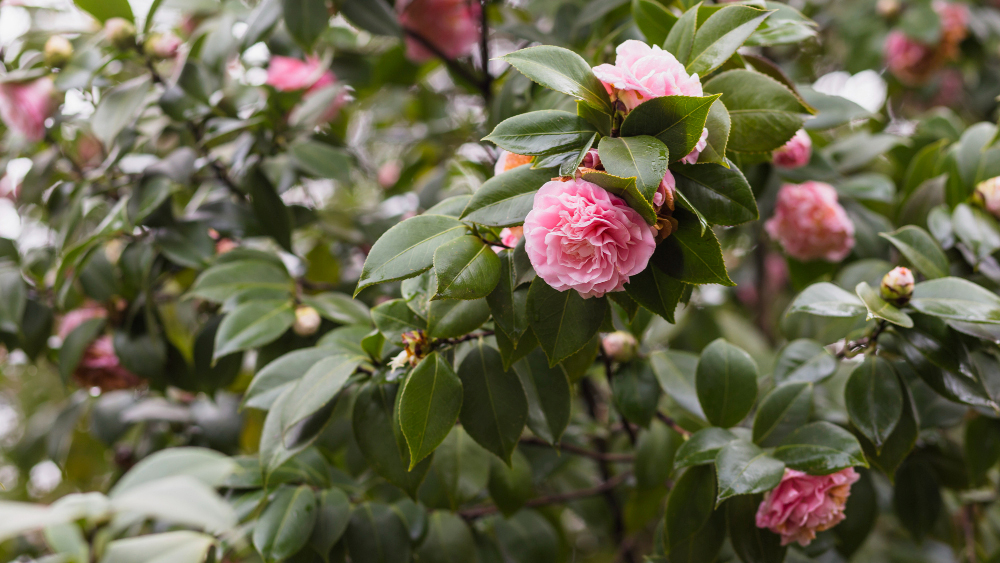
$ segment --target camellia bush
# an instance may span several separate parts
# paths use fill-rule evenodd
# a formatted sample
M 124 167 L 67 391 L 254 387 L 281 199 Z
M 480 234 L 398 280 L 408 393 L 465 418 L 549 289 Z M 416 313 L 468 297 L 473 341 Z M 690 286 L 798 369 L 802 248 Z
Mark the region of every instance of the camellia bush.
M 1000 10 L 996 3 L 931 0 L 744 1 L 636 0 L 1 0 L 0 22 L 0 559 L 27 563 L 402 563 L 957 562 L 1000 561 L 1000 131 L 995 124 L 1000 83 Z

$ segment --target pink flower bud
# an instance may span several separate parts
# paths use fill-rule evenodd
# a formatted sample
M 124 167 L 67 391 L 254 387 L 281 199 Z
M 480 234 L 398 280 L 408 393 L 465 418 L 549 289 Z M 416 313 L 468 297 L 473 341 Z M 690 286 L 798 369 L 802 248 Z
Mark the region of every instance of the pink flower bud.
M 581 167 L 591 169 L 597 169 L 601 167 L 601 160 L 597 149 L 589 149 L 581 163 Z
M 829 475 L 817 476 L 786 468 L 784 476 L 778 486 L 766 494 L 756 513 L 756 525 L 760 528 L 766 528 L 781 536 L 781 546 L 794 542 L 806 547 L 816 536 L 816 532 L 832 528 L 845 518 L 844 509 L 851 487 L 860 477 L 853 468 L 848 468 Z
M 172 59 L 176 57 L 179 49 L 182 44 L 182 40 L 171 32 L 164 34 L 152 34 L 144 43 L 144 52 L 149 56 L 158 59 Z
M 295 308 L 295 320 L 293 326 L 293 331 L 300 336 L 309 336 L 316 333 L 321 324 L 322 320 L 318 312 L 313 307 L 302 305 Z
M 638 342 L 634 335 L 625 331 L 615 331 L 605 336 L 602 341 L 602 347 L 606 355 L 614 361 L 624 363 L 632 360 L 636 355 L 638 351 Z
M 791 169 L 802 167 L 808 164 L 811 156 L 812 142 L 807 132 L 801 128 L 786 144 L 774 152 L 773 157 L 774 164 L 782 168 Z
M 423 62 L 433 59 L 437 54 L 425 44 L 429 43 L 449 59 L 455 59 L 469 54 L 479 41 L 481 7 L 479 2 L 466 0 L 398 0 L 396 4 L 399 22 L 406 31 L 406 54 L 409 59 L 418 62 Z
M 798 260 L 806 261 L 818 259 L 836 262 L 846 257 L 854 246 L 854 226 L 843 207 L 838 203 L 836 190 L 827 183 L 808 181 L 802 184 L 785 184 L 778 193 L 774 216 L 764 225 L 769 237 L 779 242 L 787 254 Z
M 915 282 L 913 273 L 908 268 L 902 267 L 896 267 L 885 275 L 882 280 L 880 286 L 880 290 L 882 298 L 891 303 L 898 305 L 903 305 L 909 302 L 913 292 Z
M 73 46 L 66 38 L 58 35 L 54 35 L 49 37 L 44 46 L 44 58 L 47 65 L 52 68 L 59 68 L 66 64 L 72 56 L 74 51 Z
M 12 82 L 0 83 L 0 117 L 9 128 L 28 140 L 33 142 L 42 140 L 45 135 L 45 122 L 54 112 L 57 106 L 54 96 L 55 90 L 52 79 L 48 77 L 42 77 L 29 82 Z
M 104 30 L 107 37 L 114 47 L 120 50 L 126 50 L 135 46 L 136 36 L 136 28 L 132 23 L 122 17 L 109 18 L 105 23 Z
M 280 56 L 273 56 L 269 62 L 267 84 L 280 91 L 288 92 L 306 90 L 305 99 L 323 89 L 333 85 L 338 81 L 332 71 L 323 68 L 321 60 L 310 57 L 304 62 L 298 59 Z M 322 118 L 326 122 L 336 117 L 341 107 L 348 101 L 347 92 L 343 92 L 335 98 Z
M 996 217 L 1000 218 L 1000 177 L 994 177 L 979 183 L 976 187 L 975 192 L 973 197 L 974 201 L 984 208 L 990 213 Z

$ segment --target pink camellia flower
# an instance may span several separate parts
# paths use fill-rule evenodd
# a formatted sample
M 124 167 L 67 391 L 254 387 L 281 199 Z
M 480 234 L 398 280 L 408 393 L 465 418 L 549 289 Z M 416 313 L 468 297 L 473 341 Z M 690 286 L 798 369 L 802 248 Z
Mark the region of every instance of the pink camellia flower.
M 667 204 L 672 211 L 673 207 L 674 193 L 676 189 L 676 180 L 670 170 L 668 169 L 660 183 L 656 192 L 653 197 L 653 206 L 658 209 Z
M 974 201 L 980 205 L 990 213 L 996 217 L 1000 218 L 1000 176 L 991 178 L 979 183 L 976 187 L 973 197 Z
M 779 485 L 766 494 L 756 514 L 756 525 L 760 528 L 766 528 L 781 536 L 781 546 L 794 542 L 806 547 L 816 536 L 816 532 L 830 529 L 845 518 L 844 507 L 850 492 L 850 486 L 860 478 L 854 468 L 848 468 L 829 475 L 817 476 L 786 468 L 785 473 Z
M 562 291 L 575 288 L 583 297 L 599 297 L 609 292 L 621 291 L 631 276 L 644 271 L 655 248 L 655 231 L 623 200 L 594 184 L 581 179 L 572 179 L 564 182 L 556 180 L 543 184 L 534 197 L 533 207 L 525 219 L 524 232 L 527 253 L 536 273 L 553 288 Z
M 855 243 L 854 226 L 843 207 L 838 203 L 836 190 L 827 183 L 808 181 L 801 184 L 786 184 L 779 190 L 774 216 L 765 223 L 765 229 L 771 238 L 779 242 L 787 254 L 801 261 L 822 259 L 833 262 L 840 261 L 849 254 Z
M 698 97 L 704 95 L 698 74 L 688 75 L 684 66 L 670 53 L 655 45 L 651 47 L 640 41 L 628 40 L 618 46 L 616 50 L 617 55 L 615 65 L 603 64 L 593 68 L 595 75 L 604 85 L 613 101 L 621 101 L 628 112 L 651 98 L 676 95 Z M 700 153 L 707 145 L 707 129 L 705 129 L 695 149 L 683 158 L 683 162 L 692 164 L 696 162 Z
M 495 175 L 497 175 L 523 165 L 532 163 L 533 158 L 532 156 L 517 154 L 502 149 L 494 168 Z
M 405 40 L 407 57 L 416 62 L 425 62 L 435 57 L 435 53 L 421 41 L 410 34 L 416 34 L 425 41 L 433 45 L 443 54 L 451 60 L 468 54 L 479 39 L 481 7 L 478 1 L 460 0 L 401 0 L 396 3 L 399 22 L 408 33 Z
M 323 68 L 321 60 L 309 56 L 305 62 L 295 58 L 275 55 L 271 57 L 268 68 L 267 84 L 280 91 L 289 92 L 306 90 L 305 99 L 319 91 L 336 83 L 337 79 L 331 70 Z M 321 119 L 326 122 L 334 119 L 342 106 L 347 102 L 347 92 L 341 92 L 333 101 Z
M 97 387 L 104 391 L 111 391 L 136 388 L 143 384 L 143 379 L 122 366 L 115 350 L 111 336 L 102 335 L 89 345 L 72 376 L 81 387 Z
M 502 229 L 500 233 L 500 242 L 510 248 L 516 247 L 524 235 L 523 232 L 523 227 L 517 226 Z
M 45 135 L 45 120 L 49 118 L 55 110 L 57 106 L 54 99 L 55 88 L 52 79 L 48 77 L 42 77 L 29 82 L 14 82 L 0 83 L 0 116 L 7 127 L 16 132 L 28 140 L 34 142 L 41 140 Z
M 884 48 L 886 63 L 890 72 L 902 81 L 909 84 L 915 84 L 923 81 L 932 70 L 930 62 L 934 59 L 934 47 L 926 45 L 910 38 L 902 30 L 894 30 L 888 34 Z
M 773 157 L 773 161 L 777 166 L 788 169 L 798 168 L 807 165 L 811 157 L 812 144 L 811 139 L 804 129 L 800 129 L 786 144 L 774 152 Z

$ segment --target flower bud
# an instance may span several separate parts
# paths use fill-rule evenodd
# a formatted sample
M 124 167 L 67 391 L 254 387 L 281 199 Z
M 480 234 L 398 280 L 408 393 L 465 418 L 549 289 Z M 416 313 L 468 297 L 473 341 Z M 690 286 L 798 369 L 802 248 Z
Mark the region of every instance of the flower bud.
M 996 217 L 1000 218 L 1000 176 L 998 176 L 979 183 L 976 187 L 973 197 L 974 201 Z
M 69 60 L 73 54 L 74 50 L 72 44 L 64 37 L 58 35 L 54 35 L 49 37 L 44 46 L 44 59 L 46 64 L 52 68 L 59 68 L 65 65 Z
M 293 331 L 300 336 L 309 336 L 316 333 L 321 323 L 321 318 L 317 311 L 313 308 L 308 306 L 303 305 L 296 308 L 295 313 L 295 321 L 293 325 Z
M 181 39 L 172 33 L 165 34 L 154 34 L 146 39 L 143 45 L 144 53 L 148 56 L 157 59 L 171 59 L 176 57 L 179 48 L 182 43 Z
M 106 20 L 104 29 L 106 35 L 114 47 L 120 50 L 127 50 L 135 46 L 136 36 L 136 27 L 126 19 L 117 17 Z
M 881 294 L 882 298 L 891 303 L 898 305 L 903 305 L 909 302 L 913 292 L 915 280 L 913 274 L 908 268 L 902 267 L 896 267 L 884 276 L 881 282 Z
M 624 331 L 616 331 L 605 336 L 602 342 L 602 346 L 605 354 L 613 360 L 619 362 L 627 362 L 633 359 L 636 355 L 638 351 L 638 343 L 635 337 L 631 333 Z
M 901 4 L 899 0 L 878 0 L 876 4 L 876 10 L 879 15 L 885 18 L 890 19 L 899 14 L 901 8 Z

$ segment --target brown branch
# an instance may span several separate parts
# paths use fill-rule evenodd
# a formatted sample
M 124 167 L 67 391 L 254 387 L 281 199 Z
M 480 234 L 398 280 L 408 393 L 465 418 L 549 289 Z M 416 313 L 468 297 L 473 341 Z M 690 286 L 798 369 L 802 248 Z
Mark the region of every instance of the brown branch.
M 691 432 L 679 426 L 676 421 L 667 415 L 662 412 L 657 411 L 656 415 L 658 419 L 676 432 L 688 438 L 691 434 Z
M 590 458 L 595 460 L 616 463 L 629 463 L 634 461 L 635 457 L 633 454 L 622 454 L 601 452 L 566 443 L 560 443 L 554 446 L 545 441 L 540 438 L 530 436 L 521 438 L 520 443 L 528 445 L 539 446 L 553 447 L 558 450 Z
M 492 97 L 492 83 L 493 79 L 488 66 L 490 58 L 489 53 L 489 44 L 488 42 L 489 32 L 487 8 L 489 0 L 482 0 L 480 6 L 481 25 L 480 42 L 480 53 L 483 77 L 481 89 L 485 104 L 489 104 Z
M 409 28 L 404 27 L 403 30 L 405 34 L 418 42 L 425 48 L 432 53 L 439 59 L 453 72 L 461 76 L 464 80 L 477 87 L 484 99 L 488 100 L 491 96 L 490 86 L 486 80 L 481 79 L 462 65 L 449 57 L 439 47 L 416 31 Z
M 855 341 L 850 341 L 846 342 L 842 350 L 839 351 L 836 356 L 839 359 L 843 359 L 853 357 L 867 348 L 871 346 L 876 346 L 879 335 L 889 326 L 885 320 L 880 320 L 872 332 L 872 333 Z
M 527 501 L 524 506 L 530 508 L 563 503 L 599 495 L 609 493 L 628 478 L 633 472 L 629 470 L 614 476 L 591 488 L 576 490 L 537 497 Z M 461 510 L 457 513 L 465 519 L 474 519 L 497 513 L 500 509 L 495 505 L 483 505 Z

